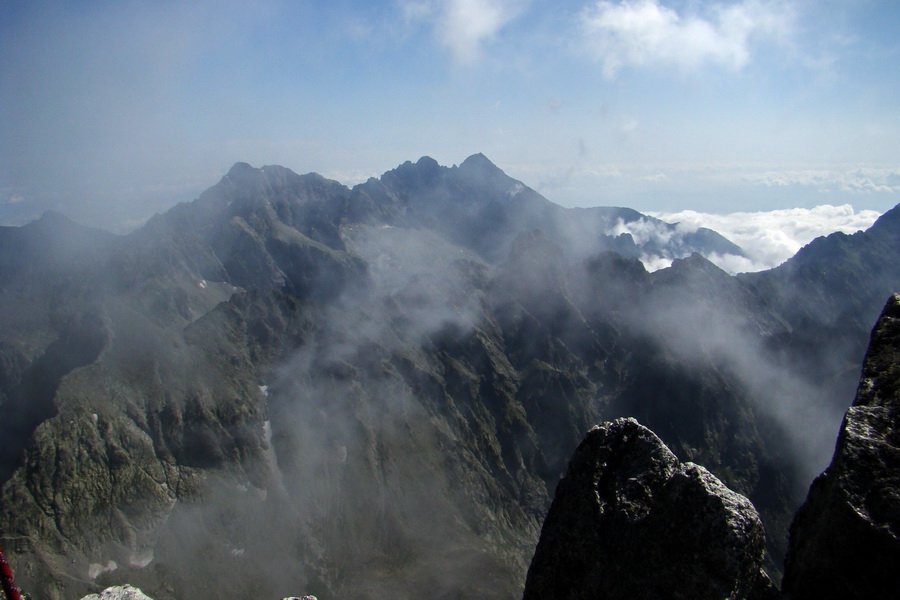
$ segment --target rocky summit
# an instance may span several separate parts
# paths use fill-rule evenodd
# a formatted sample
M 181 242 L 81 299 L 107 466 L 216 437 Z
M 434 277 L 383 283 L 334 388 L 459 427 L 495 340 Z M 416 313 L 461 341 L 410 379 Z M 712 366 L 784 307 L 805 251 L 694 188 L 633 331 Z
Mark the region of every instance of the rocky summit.
M 702 466 L 679 460 L 654 433 L 631 418 L 622 418 L 593 428 L 576 450 L 546 518 L 526 580 L 524 600 L 582 599 L 625 600 L 635 599 L 736 600 L 770 598 L 775 591 L 767 575 L 762 571 L 765 537 L 759 515 L 748 499 L 730 490 Z
M 873 331 L 856 398 L 844 417 L 832 463 L 812 484 L 806 501 L 799 511 L 791 527 L 783 588 L 791 600 L 866 599 L 891 597 L 900 590 L 900 483 L 900 295 L 894 294 L 885 308 Z

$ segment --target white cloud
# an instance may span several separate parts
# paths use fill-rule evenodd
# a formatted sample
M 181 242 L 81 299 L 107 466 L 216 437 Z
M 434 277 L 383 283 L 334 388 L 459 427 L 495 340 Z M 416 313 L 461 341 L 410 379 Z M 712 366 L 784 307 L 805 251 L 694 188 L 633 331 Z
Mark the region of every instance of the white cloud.
M 322 170 L 319 174 L 328 179 L 332 179 L 350 187 L 364 182 L 373 177 L 378 178 L 384 173 L 375 168 L 362 169 L 356 168 L 345 168 L 343 169 L 336 169 Z
M 456 62 L 462 64 L 469 64 L 474 62 L 480 57 L 483 44 L 496 36 L 502 28 L 515 18 L 520 12 L 525 2 L 512 0 L 448 0 L 441 2 L 434 0 L 400 0 L 399 6 L 404 18 L 410 22 L 426 22 L 432 25 L 438 41 L 449 50 Z
M 619 128 L 619 132 L 623 135 L 627 135 L 632 133 L 638 129 L 639 123 L 636 119 L 627 119 L 622 122 Z
M 660 183 L 668 181 L 668 176 L 664 173 L 653 173 L 655 174 L 645 176 L 641 178 L 644 181 L 652 183 Z
M 850 204 L 856 207 L 884 211 L 900 202 L 900 165 L 884 163 L 774 163 L 705 162 L 701 163 L 641 161 L 612 163 L 595 160 L 601 152 L 564 164 L 506 161 L 503 165 L 508 174 L 527 183 L 550 200 L 566 206 L 627 206 L 645 213 L 649 211 L 673 211 L 688 208 L 720 214 L 734 210 L 751 211 L 793 206 L 812 207 L 825 204 L 835 205 Z
M 738 71 L 750 61 L 752 41 L 756 38 L 779 38 L 791 33 L 793 16 L 781 3 L 758 0 L 748 0 L 711 9 L 708 15 L 681 15 L 674 10 L 660 4 L 658 0 L 624 0 L 617 2 L 602 0 L 581 12 L 580 21 L 584 44 L 590 54 L 600 61 L 604 75 L 612 79 L 623 67 L 672 66 L 687 70 L 694 69 L 708 63 L 721 65 Z
M 18 193 L 12 193 L 5 197 L 0 194 L 0 204 L 11 205 L 23 203 L 25 200 L 24 196 Z
M 664 246 L 669 244 L 678 232 L 670 229 L 664 225 L 642 218 L 626 223 L 622 218 L 618 218 L 615 226 L 606 232 L 606 235 L 617 236 L 624 234 L 630 234 L 637 245 L 644 245 L 650 243 L 654 243 Z
M 653 272 L 670 267 L 673 262 L 673 258 L 664 257 L 657 255 L 642 254 L 639 258 L 648 272 Z
M 720 268 L 732 274 L 739 273 L 753 272 L 763 270 L 769 267 L 763 267 L 748 257 L 729 254 L 720 255 L 714 252 L 705 257 Z
M 709 259 L 725 270 L 732 272 L 756 271 L 774 267 L 791 257 L 801 248 L 817 237 L 838 231 L 850 233 L 866 229 L 880 216 L 879 212 L 872 210 L 855 211 L 851 205 L 821 205 L 811 209 L 797 208 L 758 212 L 738 212 L 727 214 L 713 214 L 688 210 L 675 213 L 648 213 L 670 223 L 681 223 L 685 227 L 707 227 L 720 233 L 741 247 L 748 257 L 710 255 Z
M 825 192 L 866 193 L 891 193 L 900 192 L 900 168 L 874 168 L 858 167 L 849 170 L 821 169 L 807 169 L 776 171 L 769 171 L 747 174 L 744 179 L 752 183 L 773 187 L 786 187 L 795 185 L 813 187 Z
M 428 0 L 402 0 L 398 2 L 398 6 L 403 15 L 406 20 L 411 22 L 430 19 L 435 11 L 435 7 L 433 2 Z

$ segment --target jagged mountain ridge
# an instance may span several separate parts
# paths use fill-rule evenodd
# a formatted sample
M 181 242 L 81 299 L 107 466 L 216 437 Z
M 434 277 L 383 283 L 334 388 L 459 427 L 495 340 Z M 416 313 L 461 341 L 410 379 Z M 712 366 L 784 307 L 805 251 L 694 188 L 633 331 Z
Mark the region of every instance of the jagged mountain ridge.
M 98 356 L 60 377 L 51 397 L 53 417 L 44 416 L 16 454 L 21 467 L 4 486 L 2 535 L 17 539 L 16 558 L 39 590 L 81 590 L 127 577 L 159 599 L 176 595 L 215 598 L 241 591 L 309 589 L 321 597 L 433 594 L 435 590 L 505 598 L 519 589 L 549 496 L 573 449 L 590 424 L 631 413 L 656 430 L 679 457 L 701 462 L 759 505 L 776 547 L 788 519 L 794 475 L 786 425 L 759 401 L 795 389 L 768 385 L 789 374 L 767 362 L 797 325 L 756 288 L 693 255 L 651 275 L 632 253 L 604 253 L 605 236 L 570 237 L 547 215 L 561 210 L 519 186 L 481 156 L 453 169 L 422 158 L 350 190 L 316 175 L 298 175 L 279 167 L 254 168 L 240 164 L 195 202 L 178 206 L 129 236 L 112 238 L 98 255 L 69 269 L 75 286 L 61 297 L 53 319 L 39 304 L 27 305 L 44 323 L 39 344 L 4 365 L 5 381 L 37 363 L 73 324 L 84 323 L 89 338 L 101 340 Z M 860 294 L 897 281 L 896 267 L 860 284 Z M 539 218 L 514 212 L 521 195 L 546 212 Z M 764 385 L 748 380 L 747 369 L 766 366 Z M 21 347 L 21 334 L 4 328 L 7 347 Z M 3 299 L 13 315 L 28 301 L 23 297 Z M 484 220 L 505 223 L 493 239 Z M 4 421 L 22 406 L 3 402 Z M 824 345 L 835 323 L 822 323 Z
M 452 242 L 474 249 L 492 263 L 505 257 L 513 240 L 522 232 L 539 229 L 574 259 L 581 259 L 603 250 L 613 250 L 630 257 L 659 254 L 671 258 L 686 256 L 693 252 L 743 255 L 741 249 L 707 228 L 685 234 L 669 247 L 663 248 L 657 239 L 644 240 L 645 247 L 638 246 L 630 234 L 615 234 L 616 227 L 639 221 L 649 222 L 674 233 L 675 227 L 629 209 L 615 208 L 563 209 L 521 183 L 509 177 L 480 153 L 468 158 L 457 167 L 441 167 L 432 159 L 424 157 L 414 164 L 407 162 L 377 180 L 371 179 L 358 188 L 360 194 L 373 199 L 376 203 L 402 207 L 403 217 L 396 223 L 408 226 L 426 227 L 444 233 Z
M 813 381 L 831 381 L 826 390 L 828 403 L 842 411 L 846 402 L 855 392 L 857 372 L 868 343 L 868 337 L 859 334 L 868 331 L 879 316 L 883 300 L 896 290 L 893 253 L 900 239 L 900 208 L 895 207 L 881 216 L 867 231 L 850 235 L 840 232 L 815 240 L 802 249 L 790 260 L 768 272 L 740 274 L 738 279 L 775 311 L 782 315 L 791 326 L 784 336 L 772 340 L 785 360 L 797 361 L 795 369 Z M 833 339 L 830 343 L 823 344 L 823 327 Z

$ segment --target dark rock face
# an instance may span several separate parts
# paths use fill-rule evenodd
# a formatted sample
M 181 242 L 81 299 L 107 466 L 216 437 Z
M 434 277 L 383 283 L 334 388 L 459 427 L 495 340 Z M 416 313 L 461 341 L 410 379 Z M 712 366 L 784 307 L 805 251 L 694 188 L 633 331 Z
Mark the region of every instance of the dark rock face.
M 792 524 L 783 588 L 792 600 L 855 599 L 886 598 L 895 595 L 900 588 L 900 500 L 900 295 L 895 294 L 889 301 L 873 331 L 856 398 L 844 419 L 831 465 L 811 486 L 808 497 Z
M 727 599 L 762 598 L 775 593 L 762 569 L 765 539 L 762 523 L 750 501 L 727 488 L 702 466 L 680 462 L 655 434 L 631 418 L 622 418 L 593 428 L 575 452 L 565 478 L 560 482 L 527 576 L 524 600 L 665 598 L 670 599 Z

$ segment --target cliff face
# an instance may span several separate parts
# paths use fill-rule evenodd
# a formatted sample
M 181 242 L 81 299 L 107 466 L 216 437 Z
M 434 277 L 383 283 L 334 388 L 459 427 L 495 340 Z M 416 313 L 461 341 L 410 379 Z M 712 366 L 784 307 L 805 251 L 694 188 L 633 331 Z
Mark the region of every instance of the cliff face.
M 806 501 L 797 514 L 790 531 L 790 544 L 785 567 L 784 590 L 792 600 L 822 599 L 885 598 L 895 594 L 900 587 L 900 573 L 896 567 L 900 562 L 900 295 L 895 294 L 887 304 L 873 331 L 857 394 L 843 421 L 832 463 L 812 484 Z
M 605 423 L 591 430 L 574 454 L 565 477 L 559 483 L 527 576 L 524 599 L 600 599 L 609 600 L 645 598 L 732 600 L 767 597 L 775 591 L 762 569 L 765 538 L 760 517 L 748 499 L 731 491 L 703 467 L 679 461 L 654 433 L 629 418 Z

